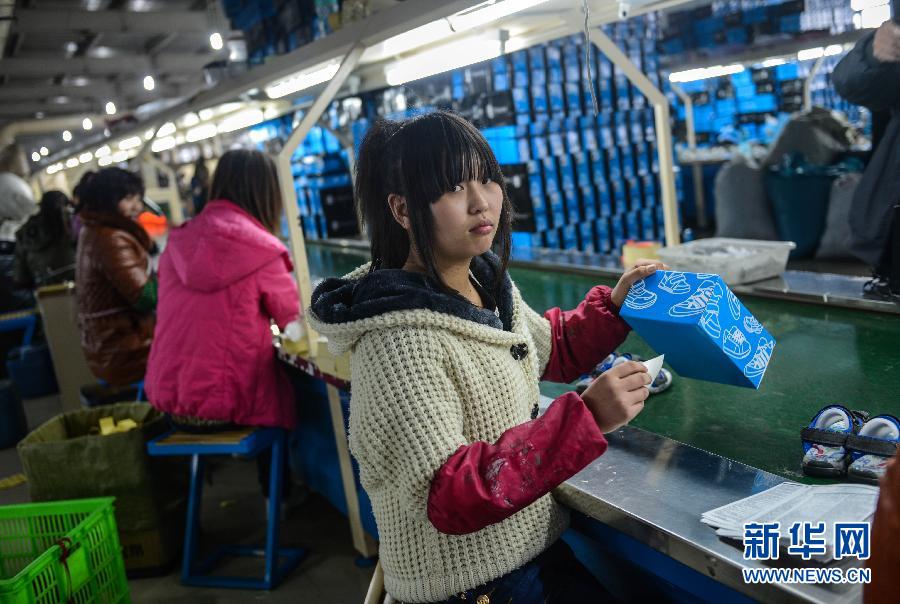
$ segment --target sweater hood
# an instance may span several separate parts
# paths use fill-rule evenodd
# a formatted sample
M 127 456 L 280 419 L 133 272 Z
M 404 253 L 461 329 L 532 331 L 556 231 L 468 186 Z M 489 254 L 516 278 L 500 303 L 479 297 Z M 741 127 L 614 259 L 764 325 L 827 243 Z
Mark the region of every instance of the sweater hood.
M 216 200 L 208 203 L 197 217 L 171 231 L 164 253 L 168 255 L 181 282 L 187 287 L 196 291 L 209 292 L 221 290 L 255 272 L 279 257 L 283 258 L 288 270 L 293 270 L 287 249 L 279 239 L 264 229 L 261 223 L 235 204 L 226 200 Z
M 477 307 L 459 294 L 448 294 L 440 290 L 437 283 L 427 275 L 396 269 L 383 269 L 370 272 L 370 263 L 366 263 L 344 277 L 326 279 L 317 286 L 312 296 L 312 303 L 307 315 L 314 329 L 329 338 L 329 348 L 339 354 L 351 349 L 364 334 L 371 330 L 401 326 L 435 326 L 490 341 L 501 342 L 516 342 L 522 338 L 512 331 L 518 296 L 509 276 L 505 275 L 496 314 L 491 310 Z M 492 287 L 500 259 L 490 251 L 481 256 L 474 258 L 471 267 L 472 274 L 486 288 Z

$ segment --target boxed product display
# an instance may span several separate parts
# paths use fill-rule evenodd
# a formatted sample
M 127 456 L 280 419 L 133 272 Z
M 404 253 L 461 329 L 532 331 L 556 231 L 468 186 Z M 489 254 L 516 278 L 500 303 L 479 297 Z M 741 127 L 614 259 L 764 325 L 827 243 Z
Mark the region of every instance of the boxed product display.
M 669 271 L 659 271 L 632 285 L 620 315 L 657 353 L 666 355 L 667 362 L 682 376 L 744 387 L 759 388 L 775 346 L 775 339 L 743 305 L 718 275 L 706 273 L 692 273 Z

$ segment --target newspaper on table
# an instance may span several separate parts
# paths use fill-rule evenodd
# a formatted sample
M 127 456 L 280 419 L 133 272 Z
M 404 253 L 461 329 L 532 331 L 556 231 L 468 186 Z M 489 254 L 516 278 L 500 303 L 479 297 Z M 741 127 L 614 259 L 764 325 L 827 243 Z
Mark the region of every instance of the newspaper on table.
M 878 487 L 859 484 L 807 485 L 791 482 L 783 482 L 775 487 L 748 497 L 703 513 L 700 521 L 715 528 L 717 535 L 724 538 L 741 539 L 744 535 L 744 525 L 750 523 L 766 523 L 779 522 L 781 526 L 780 546 L 786 548 L 789 538 L 787 528 L 796 523 L 815 523 L 824 522 L 828 528 L 825 534 L 827 553 L 823 556 L 813 556 L 820 561 L 833 560 L 834 547 L 832 527 L 834 523 L 861 522 L 871 522 L 875 511 L 879 491 Z

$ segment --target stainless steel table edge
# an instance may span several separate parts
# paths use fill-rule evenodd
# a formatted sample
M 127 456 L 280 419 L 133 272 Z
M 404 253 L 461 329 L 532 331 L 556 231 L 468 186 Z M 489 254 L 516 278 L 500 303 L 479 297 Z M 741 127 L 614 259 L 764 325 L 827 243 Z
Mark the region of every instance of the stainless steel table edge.
M 743 581 L 742 568 L 769 568 L 760 562 L 743 560 L 742 551 L 718 538 L 713 528 L 702 524 L 699 517 L 702 512 L 752 494 L 752 492 L 710 504 L 702 504 L 697 507 L 700 511 L 686 521 L 695 523 L 696 533 L 705 543 L 690 538 L 624 507 L 589 491 L 592 485 L 596 488 L 598 479 L 605 478 L 613 464 L 620 462 L 623 442 L 637 438 L 644 441 L 657 441 L 660 450 L 690 452 L 694 455 L 705 456 L 734 472 L 753 473 L 768 488 L 784 482 L 784 478 L 638 428 L 627 426 L 609 436 L 610 446 L 608 451 L 584 470 L 558 487 L 553 493 L 559 502 L 589 518 L 602 522 L 657 551 L 755 600 L 766 602 L 861 602 L 861 586 L 841 587 L 836 588 L 820 585 L 782 584 L 748 584 Z M 654 459 L 645 464 L 644 476 L 653 471 Z

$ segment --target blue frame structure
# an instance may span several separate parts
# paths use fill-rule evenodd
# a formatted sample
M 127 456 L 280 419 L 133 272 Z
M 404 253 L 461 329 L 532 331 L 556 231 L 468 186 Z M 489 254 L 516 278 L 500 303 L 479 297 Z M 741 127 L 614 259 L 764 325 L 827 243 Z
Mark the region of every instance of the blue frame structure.
M 31 346 L 37 322 L 37 314 L 33 309 L 19 312 L 9 313 L 0 315 L 0 332 L 14 331 L 20 329 L 24 330 L 22 346 Z
M 278 543 L 279 515 L 282 495 L 281 489 L 286 439 L 284 430 L 277 428 L 258 428 L 234 443 L 205 443 L 199 434 L 196 442 L 184 442 L 183 438 L 175 442 L 167 442 L 176 433 L 170 432 L 148 442 L 148 453 L 152 456 L 191 456 L 191 477 L 181 579 L 183 584 L 204 587 L 268 590 L 274 589 L 301 561 L 308 552 L 303 548 L 279 548 Z M 196 563 L 205 456 L 210 455 L 237 455 L 251 457 L 264 453 L 266 449 L 270 449 L 272 458 L 265 547 L 228 545 L 221 548 L 208 558 Z M 246 556 L 261 557 L 265 559 L 264 578 L 208 576 L 225 556 Z

